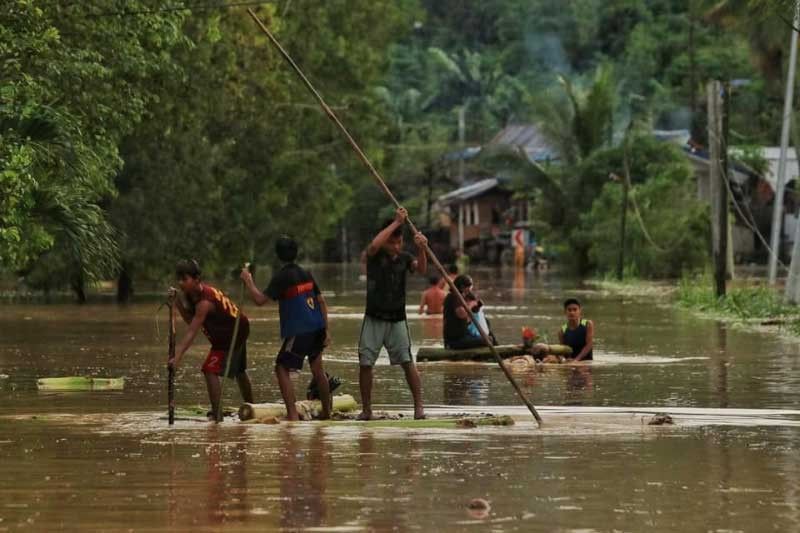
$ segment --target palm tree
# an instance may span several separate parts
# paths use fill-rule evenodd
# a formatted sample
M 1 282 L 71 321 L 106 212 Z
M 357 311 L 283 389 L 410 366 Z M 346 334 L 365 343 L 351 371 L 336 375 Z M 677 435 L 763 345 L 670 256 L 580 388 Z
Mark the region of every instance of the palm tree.
M 543 133 L 560 154 L 560 164 L 545 167 L 524 159 L 531 166 L 528 195 L 535 204 L 534 212 L 538 213 L 562 241 L 568 242 L 578 270 L 582 273 L 588 266 L 588 243 L 584 242 L 572 231 L 581 214 L 587 212 L 605 183 L 587 177 L 597 174 L 581 172 L 583 164 L 600 150 L 612 146 L 614 139 L 614 112 L 617 88 L 611 65 L 604 64 L 597 67 L 589 84 L 585 86 L 577 85 L 564 76 L 559 76 L 559 88 L 543 98 L 531 101 L 532 113 Z

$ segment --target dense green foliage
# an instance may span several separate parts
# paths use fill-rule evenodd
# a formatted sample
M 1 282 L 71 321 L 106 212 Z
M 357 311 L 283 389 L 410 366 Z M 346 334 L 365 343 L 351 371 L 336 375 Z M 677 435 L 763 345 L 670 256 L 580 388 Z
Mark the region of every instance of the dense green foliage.
M 696 200 L 696 186 L 688 164 L 675 147 L 666 145 L 647 136 L 631 139 L 630 160 L 631 185 L 625 248 L 627 273 L 652 277 L 679 277 L 683 271 L 702 269 L 706 262 L 709 237 L 707 207 Z M 607 181 L 588 211 L 582 216 L 576 235 L 589 243 L 589 256 L 593 267 L 601 271 L 610 272 L 616 268 L 620 246 L 619 231 L 623 189 L 621 183 Z M 595 153 L 584 165 L 582 180 L 599 182 L 603 178 L 596 172 L 605 168 L 623 168 L 623 147 Z
M 167 274 L 175 259 L 185 255 L 202 258 L 206 271 L 225 270 L 251 258 L 263 262 L 271 258 L 269 247 L 278 233 L 291 233 L 313 252 L 330 235 L 351 205 L 353 190 L 366 180 L 365 173 L 303 87 L 274 52 L 246 12 L 229 10 L 192 16 L 183 28 L 191 44 L 172 55 L 182 76 L 162 80 L 158 106 L 153 118 L 122 144 L 126 165 L 116 182 L 121 194 L 110 208 L 117 226 L 123 230 L 121 250 L 125 267 L 131 274 L 151 276 Z M 369 1 L 357 2 L 326 2 L 324 7 L 298 9 L 279 16 L 273 6 L 265 6 L 259 14 L 270 21 L 297 60 L 314 80 L 324 80 L 323 94 L 369 150 L 385 128 L 369 90 L 380 80 L 380 67 L 384 60 L 377 52 L 385 47 L 407 15 L 400 9 L 387 9 Z M 341 33 L 358 36 L 344 43 Z M 312 42 L 304 37 L 310 30 L 316 36 Z M 380 152 L 372 149 L 373 157 L 380 161 Z M 372 29 L 368 34 L 360 30 L 364 25 Z
M 466 145 L 483 145 L 506 124 L 536 122 L 562 157 L 556 164 L 537 166 L 513 154 L 490 153 L 466 164 L 467 178 L 503 174 L 517 183 L 518 195 L 532 201 L 535 228 L 581 271 L 613 269 L 621 191 L 607 176 L 624 172 L 624 142 L 628 142 L 633 193 L 642 221 L 631 206 L 626 270 L 645 276 L 675 275 L 702 265 L 707 256 L 706 210 L 695 203 L 690 175 L 680 154 L 649 139 L 649 130 L 691 127 L 696 140 L 704 142 L 704 83 L 712 78 L 749 80 L 735 89 L 730 128 L 737 145 L 775 144 L 792 3 L 787 0 L 506 0 L 495 2 L 452 0 L 332 0 L 312 3 L 265 3 L 256 9 L 327 99 L 421 226 L 434 226 L 430 208 L 434 198 L 458 184 L 458 164 L 446 156 L 460 147 L 459 116 Z M 22 275 L 30 286 L 50 290 L 70 285 L 82 298 L 85 283 L 118 275 L 127 281 L 164 279 L 176 257 L 195 256 L 213 273 L 226 271 L 247 258 L 268 263 L 275 234 L 290 231 L 302 241 L 305 256 L 342 260 L 356 255 L 391 208 L 333 126 L 241 7 L 175 10 L 150 0 L 66 2 L 54 0 L 10 0 L 0 20 L 0 272 Z
M 155 73 L 169 69 L 170 63 L 164 53 L 181 38 L 178 15 L 157 15 L 146 19 L 86 18 L 97 8 L 88 4 L 65 6 L 22 0 L 14 0 L 0 12 L 0 76 L 3 80 L 0 100 L 0 267 L 33 272 L 30 279 L 41 278 L 44 287 L 61 285 L 65 279 L 80 280 L 113 275 L 117 262 L 115 234 L 102 207 L 116 193 L 112 180 L 123 164 L 119 154 L 119 144 L 123 136 L 131 132 L 155 98 L 150 84 Z M 132 8 L 140 3 L 128 2 Z

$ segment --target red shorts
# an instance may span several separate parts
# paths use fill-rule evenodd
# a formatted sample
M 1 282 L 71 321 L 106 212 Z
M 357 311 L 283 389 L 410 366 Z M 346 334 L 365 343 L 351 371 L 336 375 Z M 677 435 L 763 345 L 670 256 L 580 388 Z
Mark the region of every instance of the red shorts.
M 210 350 L 201 368 L 202 372 L 205 373 L 221 374 L 224 370 L 223 364 L 227 354 L 224 350 Z
M 202 373 L 210 373 L 218 375 L 224 375 L 226 368 L 226 363 L 228 350 L 221 350 L 211 349 L 208 354 L 201 368 Z M 247 369 L 246 356 L 246 348 L 243 344 L 239 349 L 239 354 L 234 351 L 232 364 L 230 366 L 227 377 L 236 377 Z

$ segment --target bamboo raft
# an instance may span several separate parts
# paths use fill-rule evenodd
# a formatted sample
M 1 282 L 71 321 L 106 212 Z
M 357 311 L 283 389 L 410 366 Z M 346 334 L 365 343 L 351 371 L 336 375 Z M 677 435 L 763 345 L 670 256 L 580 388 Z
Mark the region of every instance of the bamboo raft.
M 276 419 L 286 417 L 286 409 L 284 403 L 262 403 L 258 404 L 250 403 L 245 403 L 239 408 L 238 415 L 240 420 L 244 422 L 252 421 L 256 423 L 261 420 Z M 323 406 L 319 400 L 302 400 L 295 403 L 301 419 L 306 420 L 310 420 L 319 417 Z M 346 394 L 333 396 L 333 413 L 346 413 L 355 411 L 359 406 L 353 396 Z
M 494 361 L 490 348 L 486 347 L 459 350 L 440 347 L 428 347 L 424 346 L 419 348 L 415 358 L 419 362 L 452 361 Z M 500 357 L 504 359 L 512 357 L 531 354 L 531 348 L 527 348 L 522 345 L 500 345 L 494 347 Z M 560 356 L 568 356 L 572 355 L 572 349 L 568 346 L 557 344 L 539 344 L 536 346 L 546 347 L 547 352 L 545 353 Z
M 37 389 L 43 391 L 119 391 L 124 389 L 124 377 L 116 378 L 98 378 L 78 376 L 64 377 L 42 378 L 37 379 Z

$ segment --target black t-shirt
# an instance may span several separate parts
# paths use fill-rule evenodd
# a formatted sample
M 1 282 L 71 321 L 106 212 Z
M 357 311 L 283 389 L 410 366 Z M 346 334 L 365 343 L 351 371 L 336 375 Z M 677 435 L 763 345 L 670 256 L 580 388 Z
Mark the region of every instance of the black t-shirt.
M 402 252 L 392 259 L 384 250 L 380 250 L 375 255 L 367 257 L 367 294 L 366 315 L 378 319 L 393 322 L 406 320 L 406 274 L 412 270 L 412 266 L 415 259 L 410 253 Z
M 446 346 L 451 342 L 461 340 L 468 336 L 468 322 L 461 318 L 456 314 L 456 310 L 462 305 L 456 296 L 451 291 L 445 298 L 443 306 L 443 330 L 444 342 Z

